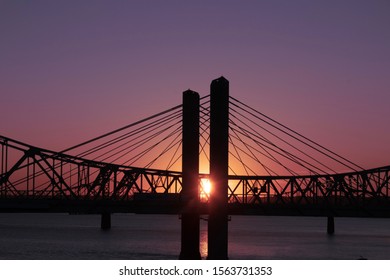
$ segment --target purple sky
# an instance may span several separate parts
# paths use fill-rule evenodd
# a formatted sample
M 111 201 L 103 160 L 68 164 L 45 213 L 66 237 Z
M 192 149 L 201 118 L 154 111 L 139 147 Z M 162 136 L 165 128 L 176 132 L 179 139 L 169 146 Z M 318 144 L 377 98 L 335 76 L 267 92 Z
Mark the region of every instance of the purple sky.
M 232 96 L 289 126 L 316 141 L 367 168 L 390 164 L 390 132 L 388 124 L 390 117 L 390 1 L 338 1 L 150 1 L 22 1 L 2 0 L 0 4 L 0 134 L 44 148 L 60 150 L 181 103 L 182 91 L 190 88 L 197 91 L 203 96 L 208 94 L 211 80 L 223 75 L 230 81 L 230 91 Z

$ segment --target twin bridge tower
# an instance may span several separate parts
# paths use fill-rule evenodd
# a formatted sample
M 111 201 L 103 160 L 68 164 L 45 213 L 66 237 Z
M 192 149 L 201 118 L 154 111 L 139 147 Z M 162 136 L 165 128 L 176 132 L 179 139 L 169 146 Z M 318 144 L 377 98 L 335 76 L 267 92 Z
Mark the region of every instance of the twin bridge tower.
M 208 259 L 228 259 L 228 184 L 229 110 L 229 81 L 223 77 L 211 81 L 210 92 L 210 181 L 212 184 L 209 201 L 208 217 Z M 183 94 L 183 120 L 182 143 L 182 215 L 181 246 L 180 259 L 201 259 L 199 248 L 200 221 L 199 178 L 199 148 L 200 144 L 199 139 L 200 135 L 199 131 L 200 123 L 200 99 L 198 93 L 187 89 Z

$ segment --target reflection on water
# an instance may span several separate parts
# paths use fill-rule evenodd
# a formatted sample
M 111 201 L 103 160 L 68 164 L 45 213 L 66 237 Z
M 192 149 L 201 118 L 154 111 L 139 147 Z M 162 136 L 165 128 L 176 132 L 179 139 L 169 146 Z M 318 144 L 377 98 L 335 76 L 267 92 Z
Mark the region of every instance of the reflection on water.
M 201 221 L 200 226 L 200 252 L 202 259 L 206 259 L 208 254 L 208 248 L 207 244 L 208 240 L 207 226 L 207 222 L 203 221 Z
M 177 259 L 180 251 L 180 221 L 176 215 L 150 215 L 118 214 L 112 215 L 112 228 L 108 231 L 100 230 L 100 215 L 33 214 L 2 214 L 0 216 L 0 259 Z M 329 237 L 326 233 L 326 218 L 320 217 L 278 217 L 256 216 L 232 216 L 229 226 L 229 259 L 357 259 L 361 257 L 369 259 L 390 259 L 390 219 L 339 218 L 335 218 L 335 236 Z M 207 258 L 207 221 L 201 220 L 200 229 L 200 252 L 203 259 Z

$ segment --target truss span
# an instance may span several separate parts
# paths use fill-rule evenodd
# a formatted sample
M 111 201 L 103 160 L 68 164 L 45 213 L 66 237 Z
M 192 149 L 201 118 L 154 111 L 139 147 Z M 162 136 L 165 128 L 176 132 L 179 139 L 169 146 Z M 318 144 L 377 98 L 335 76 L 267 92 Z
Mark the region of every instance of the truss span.
M 164 170 L 133 167 L 92 160 L 39 148 L 2 136 L 0 136 L 1 154 L 0 197 L 2 202 L 17 199 L 67 201 L 81 201 L 86 203 L 92 201 L 110 201 L 111 206 L 125 202 L 158 200 L 167 203 L 171 202 L 176 205 L 179 200 L 182 184 L 181 172 Z M 323 215 L 328 212 L 334 215 L 341 215 L 378 216 L 390 216 L 390 165 L 373 169 L 336 174 L 289 176 L 279 176 L 229 175 L 229 202 L 232 213 L 308 215 Z M 199 181 L 200 197 L 202 202 L 207 204 L 208 194 L 203 191 L 203 178 L 208 178 L 208 174 L 201 174 Z M 122 207 L 122 211 L 128 211 Z M 207 212 L 206 206 L 203 211 Z

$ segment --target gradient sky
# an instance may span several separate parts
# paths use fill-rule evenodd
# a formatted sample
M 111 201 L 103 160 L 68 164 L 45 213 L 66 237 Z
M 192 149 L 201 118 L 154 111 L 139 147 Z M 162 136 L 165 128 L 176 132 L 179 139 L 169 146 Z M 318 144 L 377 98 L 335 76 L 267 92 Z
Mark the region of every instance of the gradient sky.
M 390 164 L 390 132 L 388 124 L 390 119 L 390 2 L 386 0 L 362 1 L 357 0 L 291 1 L 123 1 L 24 1 L 2 0 L 0 6 L 0 134 L 44 148 L 60 150 L 181 103 L 182 91 L 191 88 L 203 96 L 209 94 L 210 81 L 223 75 L 230 81 L 231 95 L 357 163 L 367 168 Z

